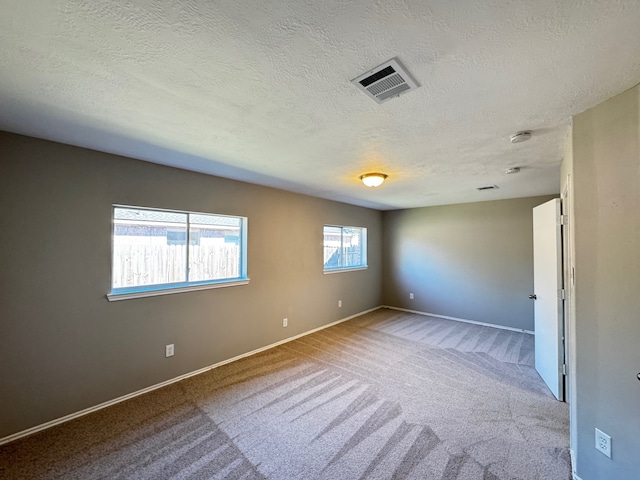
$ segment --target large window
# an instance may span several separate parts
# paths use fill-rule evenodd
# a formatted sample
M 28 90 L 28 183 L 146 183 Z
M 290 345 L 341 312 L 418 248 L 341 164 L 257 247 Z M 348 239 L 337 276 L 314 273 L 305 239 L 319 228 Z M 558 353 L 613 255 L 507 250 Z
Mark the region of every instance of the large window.
M 246 240 L 247 218 L 239 217 L 123 206 L 113 206 L 112 287 L 110 300 L 196 289 L 246 283 Z
M 324 225 L 324 272 L 332 272 L 351 269 L 362 269 L 367 267 L 366 228 L 359 227 L 337 226 Z

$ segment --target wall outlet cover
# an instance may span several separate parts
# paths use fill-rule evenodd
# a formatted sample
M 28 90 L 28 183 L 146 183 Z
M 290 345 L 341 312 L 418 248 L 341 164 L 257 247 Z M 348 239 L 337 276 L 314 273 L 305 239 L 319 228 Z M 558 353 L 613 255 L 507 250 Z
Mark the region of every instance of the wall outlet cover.
M 288 318 L 284 318 L 283 321 L 283 327 L 287 327 L 288 325 Z
M 595 428 L 595 445 L 596 449 L 611 459 L 611 437 L 597 428 Z
M 174 355 L 174 344 L 170 344 L 165 346 L 165 353 L 166 357 L 170 357 Z

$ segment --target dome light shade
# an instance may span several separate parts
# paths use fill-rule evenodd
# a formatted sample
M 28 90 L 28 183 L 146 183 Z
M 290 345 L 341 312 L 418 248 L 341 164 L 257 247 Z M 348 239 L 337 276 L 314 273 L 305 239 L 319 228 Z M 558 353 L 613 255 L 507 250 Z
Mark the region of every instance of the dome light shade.
M 362 175 L 359 177 L 362 181 L 367 187 L 376 187 L 382 184 L 388 175 L 381 173 L 368 173 Z
M 511 144 L 524 142 L 528 140 L 532 137 L 532 132 L 528 130 L 524 130 L 526 131 L 520 131 L 516 133 L 510 137 L 510 142 L 513 143 Z

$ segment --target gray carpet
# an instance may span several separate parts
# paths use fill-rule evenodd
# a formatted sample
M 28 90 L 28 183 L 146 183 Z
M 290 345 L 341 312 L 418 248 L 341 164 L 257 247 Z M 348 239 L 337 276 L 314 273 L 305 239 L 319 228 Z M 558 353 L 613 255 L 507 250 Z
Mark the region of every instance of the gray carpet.
M 567 405 L 556 401 L 533 369 L 534 343 L 530 335 L 382 309 L 189 379 L 0 447 L 0 478 L 85 479 L 320 479 L 565 480 L 570 478 Z

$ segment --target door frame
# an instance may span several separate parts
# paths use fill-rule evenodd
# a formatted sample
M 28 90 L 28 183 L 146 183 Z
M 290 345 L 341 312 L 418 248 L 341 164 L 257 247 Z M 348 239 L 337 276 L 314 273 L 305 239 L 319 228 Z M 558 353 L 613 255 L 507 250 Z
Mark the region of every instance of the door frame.
M 576 379 L 576 348 L 575 333 L 576 329 L 575 302 L 575 285 L 576 281 L 575 262 L 575 248 L 574 237 L 575 233 L 574 214 L 574 204 L 573 177 L 569 172 L 566 177 L 566 182 L 561 197 L 564 220 L 562 240 L 563 246 L 563 280 L 565 291 L 564 309 L 565 325 L 565 352 L 567 394 L 565 400 L 569 405 L 570 449 L 573 464 L 575 469 L 575 447 L 577 443 Z

